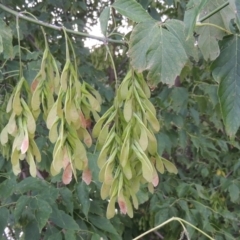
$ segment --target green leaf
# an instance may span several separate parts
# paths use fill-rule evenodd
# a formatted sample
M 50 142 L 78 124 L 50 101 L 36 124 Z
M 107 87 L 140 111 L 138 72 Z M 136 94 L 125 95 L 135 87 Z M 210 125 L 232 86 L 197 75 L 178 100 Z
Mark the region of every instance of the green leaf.
M 198 45 L 202 53 L 205 60 L 209 60 L 213 61 L 214 60 L 219 56 L 220 52 L 219 46 L 218 44 L 218 40 L 221 40 L 226 34 L 226 32 L 218 28 L 213 26 L 205 25 L 201 26 L 201 24 L 196 30 L 197 34 L 199 34 L 198 41 Z M 220 11 L 216 13 L 212 16 L 203 22 L 203 24 L 213 24 L 221 27 L 227 30 L 229 30 L 229 25 L 231 18 L 235 18 L 235 14 L 229 6 L 227 6 Z M 203 17 L 213 11 L 226 1 L 224 0 L 212 0 L 207 2 L 207 3 L 204 7 L 201 12 L 200 17 Z
M 93 214 L 89 215 L 89 221 L 95 226 L 100 229 L 113 234 L 118 236 L 118 234 L 116 230 L 113 226 L 109 220 L 104 217 L 99 216 L 95 215 L 91 215 Z
M 45 201 L 38 198 L 31 198 L 31 199 L 29 202 L 29 206 L 33 209 L 35 216 L 36 221 L 39 231 L 40 232 L 41 232 L 43 228 L 46 224 L 49 218 L 52 211 L 52 210 L 48 203 Z
M 235 0 L 236 12 L 237 22 L 239 30 L 240 30 L 240 1 L 239 0 Z
M 194 58 L 197 62 L 198 60 L 198 54 L 197 47 L 193 44 L 195 44 L 195 40 L 193 36 L 192 35 L 187 38 L 187 32 L 184 23 L 181 21 L 173 19 L 166 21 L 165 25 L 170 32 L 179 40 L 184 48 L 187 55 Z
M 8 223 L 9 213 L 8 209 L 4 207 L 0 208 L 0 235 L 1 237 L 4 231 L 7 226 Z
M 17 202 L 15 208 L 14 213 L 15 221 L 17 222 L 20 218 L 23 211 L 26 206 L 27 206 L 30 199 L 28 196 L 23 195 L 23 196 L 20 197 Z
M 1 35 L 0 37 L 0 53 L 4 52 L 3 51 L 3 40 Z
M 6 59 L 15 57 L 14 56 L 13 52 L 12 39 L 12 34 L 11 30 L 6 24 L 3 20 L 4 19 L 0 19 L 0 39 L 1 37 L 0 50 L 1 50 L 0 53 L 3 52 L 4 54 L 4 58 Z
M 196 23 L 197 18 L 199 14 L 199 13 L 204 6 L 208 1 L 209 0 L 190 0 L 187 5 L 186 7 L 186 11 L 184 17 L 184 22 L 186 26 L 187 32 L 187 36 L 188 38 L 193 35 L 194 30 Z
M 100 23 L 101 31 L 104 36 L 106 36 L 108 24 L 109 19 L 110 15 L 110 9 L 111 8 L 107 7 L 101 12 L 99 19 Z
M 28 208 L 34 215 L 36 223 L 38 228 L 38 232 L 42 232 L 41 231 L 46 224 L 52 211 L 52 210 L 48 203 L 45 201 L 41 199 L 37 198 L 34 197 L 34 198 L 27 196 L 24 195 L 20 197 L 17 202 L 14 213 L 16 223 L 20 219 L 24 209 Z
M 172 105 L 173 110 L 177 112 L 175 113 L 180 113 L 182 111 L 187 109 L 188 105 L 188 100 L 189 94 L 187 89 L 182 87 L 176 87 L 178 88 L 173 88 L 171 93 Z
M 66 230 L 64 233 L 64 236 L 65 240 L 76 240 L 76 236 L 74 231 L 72 230 L 68 230 L 70 229 Z
M 16 178 L 11 178 L 9 179 L 8 179 L 4 181 L 0 184 L 0 193 L 1 193 L 0 197 L 1 201 L 3 201 L 9 197 L 15 190 L 16 184 Z
M 24 229 L 24 239 L 40 239 L 40 232 L 38 230 L 38 226 L 36 221 L 29 221 L 29 222 Z
M 47 186 L 48 188 L 48 186 L 45 181 L 38 179 L 39 178 L 27 177 L 29 178 L 25 178 L 25 179 L 18 183 L 17 188 L 17 193 L 22 193 L 20 194 L 27 192 L 27 191 L 36 190 L 42 190 L 46 188 Z
M 52 236 L 59 233 L 59 232 L 61 233 L 57 227 L 51 224 L 49 224 L 44 233 L 44 240 L 48 240 L 50 239 L 57 240 L 60 238 L 53 239 Z
M 53 234 L 48 237 L 47 240 L 62 240 L 63 238 L 62 239 L 62 235 L 61 231 L 58 232 Z
M 67 188 L 60 188 L 59 192 L 62 198 L 63 203 L 66 207 L 66 209 L 71 215 L 73 212 L 73 205 L 72 192 Z
M 89 169 L 91 169 L 92 173 L 92 177 L 94 182 L 98 182 L 99 170 L 97 163 L 98 154 L 97 156 L 97 154 L 87 153 L 87 154 Z
M 135 22 L 140 22 L 149 21 L 153 19 L 151 17 L 138 2 L 134 0 L 117 0 L 116 2 L 111 5 L 122 15 L 127 17 Z
M 231 201 L 234 203 L 235 203 L 239 200 L 239 196 L 240 192 L 239 187 L 235 184 L 231 184 L 228 188 L 228 193 L 229 191 Z
M 149 195 L 148 190 L 147 192 L 145 188 L 144 190 L 142 186 L 136 194 L 139 204 L 142 204 L 148 201 L 149 199 Z
M 78 225 L 72 217 L 64 212 L 65 211 L 60 210 L 55 207 L 54 207 L 51 215 L 50 220 L 59 227 L 63 228 L 64 229 L 79 230 L 79 226 Z
M 169 209 L 167 208 L 162 208 L 164 209 L 160 209 L 160 211 L 158 211 L 155 215 L 155 225 L 158 225 L 169 219 Z
M 215 61 L 212 66 L 213 71 L 212 73 L 214 78 L 219 84 L 218 94 L 220 101 L 223 119 L 225 124 L 227 134 L 230 136 L 234 136 L 236 133 L 240 125 L 240 75 L 239 71 L 240 59 L 240 36 L 231 36 L 224 39 L 222 43 L 222 48 L 220 56 Z
M 166 83 L 170 85 L 173 85 L 177 76 L 180 75 L 181 71 L 188 59 L 184 49 L 179 39 L 175 37 L 172 33 L 162 27 L 160 23 L 153 21 L 140 23 L 134 28 L 130 38 L 130 42 L 129 55 L 131 59 L 131 63 L 134 68 L 140 72 L 145 70 L 149 70 L 147 77 L 150 82 L 150 85 L 155 86 L 160 82 Z
M 101 238 L 98 234 L 94 233 L 91 238 L 91 240 L 97 240 L 101 239 Z
M 81 206 L 81 208 L 86 217 L 88 217 L 88 214 L 90 206 L 89 191 L 88 186 L 85 184 L 86 183 L 82 181 L 82 182 L 77 185 L 77 192 L 78 196 Z

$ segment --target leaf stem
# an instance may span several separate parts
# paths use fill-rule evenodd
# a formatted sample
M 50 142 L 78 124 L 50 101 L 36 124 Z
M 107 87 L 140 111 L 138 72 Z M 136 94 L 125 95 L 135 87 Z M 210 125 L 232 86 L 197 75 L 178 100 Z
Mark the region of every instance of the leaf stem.
M 19 17 L 20 16 L 16 15 L 16 27 L 18 42 L 19 59 L 19 75 L 21 79 L 23 73 L 22 68 L 21 53 L 20 37 L 19 26 Z
M 197 23 L 196 25 L 197 27 L 206 26 L 211 26 L 219 29 L 229 34 L 232 34 L 232 32 L 231 32 L 226 29 L 214 24 L 210 23 Z
M 157 226 L 149 230 L 135 238 L 132 240 L 137 240 L 141 238 L 149 233 L 157 230 L 167 224 L 173 221 L 178 221 L 182 226 L 184 222 L 186 224 L 187 224 L 198 231 L 202 234 L 209 238 L 210 240 L 214 240 L 213 238 L 204 232 L 200 229 L 196 227 L 190 223 L 180 218 L 176 217 L 173 217 L 171 218 Z M 185 231 L 185 226 L 184 229 Z
M 118 86 L 118 82 L 116 69 L 114 61 L 110 50 L 107 44 L 105 44 L 106 49 L 111 61 L 114 73 L 115 81 L 115 90 L 117 93 Z
M 11 14 L 16 16 L 29 22 L 35 23 L 35 24 L 49 28 L 60 31 L 62 31 L 63 27 L 60 27 L 55 25 L 49 24 L 45 22 L 28 17 L 22 14 L 7 7 L 2 4 L 0 4 L 0 9 L 1 9 Z M 69 33 L 83 37 L 95 39 L 104 42 L 109 42 L 121 44 L 126 44 L 126 42 L 124 41 L 112 39 L 110 38 L 100 37 L 86 33 L 81 32 L 68 29 L 65 28 L 65 31 Z
M 228 1 L 224 3 L 214 10 L 205 16 L 198 20 L 200 22 L 202 22 L 211 17 L 211 16 L 215 14 L 224 8 L 229 5 L 229 1 Z
M 70 57 L 68 43 L 68 36 L 66 32 L 66 28 L 64 26 L 62 29 L 64 33 L 65 38 L 66 52 L 66 62 L 69 61 L 70 61 Z

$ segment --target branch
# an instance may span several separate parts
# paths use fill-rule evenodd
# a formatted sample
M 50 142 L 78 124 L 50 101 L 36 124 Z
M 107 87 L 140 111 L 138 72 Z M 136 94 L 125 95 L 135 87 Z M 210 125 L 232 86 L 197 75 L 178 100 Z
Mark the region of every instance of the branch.
M 50 28 L 55 30 L 62 31 L 63 29 L 63 27 L 61 27 L 38 20 L 28 17 L 23 14 L 24 12 L 19 13 L 19 12 L 13 10 L 7 7 L 2 4 L 0 4 L 0 9 L 1 9 L 15 16 L 25 20 L 29 22 L 31 22 L 44 27 Z M 68 29 L 65 28 L 65 31 L 69 33 L 83 37 L 95 39 L 103 42 L 106 43 L 110 42 L 115 43 L 122 44 L 126 44 L 126 42 L 125 41 L 110 39 L 112 38 L 101 37 L 81 32 Z

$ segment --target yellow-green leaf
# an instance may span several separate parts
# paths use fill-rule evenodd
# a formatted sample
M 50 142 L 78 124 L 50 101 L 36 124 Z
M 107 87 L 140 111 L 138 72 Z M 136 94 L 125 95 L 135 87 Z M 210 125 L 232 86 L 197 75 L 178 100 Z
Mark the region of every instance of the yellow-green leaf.
M 29 150 L 27 153 L 27 161 L 29 165 L 30 174 L 32 177 L 36 177 L 37 170 L 36 169 L 36 165 L 32 154 Z
M 135 75 L 136 75 L 139 82 L 147 98 L 150 98 L 151 94 L 151 93 L 150 89 L 145 80 L 143 77 L 144 76 L 140 73 L 136 73 L 135 71 Z
M 20 129 L 22 130 L 18 132 L 17 136 L 15 136 L 12 147 L 14 149 L 20 150 L 22 144 L 24 140 L 25 135 L 24 134 L 24 129 Z
M 146 114 L 147 119 L 151 125 L 153 129 L 157 132 L 160 130 L 160 125 L 158 120 L 155 116 L 151 111 L 150 109 L 147 109 Z
M 105 120 L 105 118 L 100 118 L 96 124 L 95 125 L 93 129 L 92 134 L 94 138 L 98 137 L 100 132 L 102 128 L 102 126 Z
M 55 121 L 51 127 L 49 133 L 49 139 L 52 143 L 56 142 L 56 141 L 58 137 L 58 125 L 59 121 L 57 120 L 55 120 Z
M 153 176 L 153 170 L 152 165 L 151 165 L 149 160 L 143 151 L 142 153 L 141 150 L 142 149 L 136 148 L 134 145 L 133 147 L 133 151 L 135 151 L 136 156 L 137 154 L 138 159 L 141 163 L 142 167 L 142 174 L 145 179 L 149 182 L 152 182 Z
M 108 155 L 109 147 L 105 148 L 102 148 L 102 149 L 99 155 L 97 162 L 99 168 L 101 169 L 105 163 Z
M 29 132 L 29 133 L 34 134 L 34 133 L 36 129 L 36 123 L 34 118 L 28 106 L 24 100 L 25 99 L 21 99 L 21 102 L 24 109 L 24 115 L 27 119 L 27 128 Z
M 2 145 L 5 145 L 8 141 L 8 135 L 7 126 L 3 128 L 1 133 L 0 136 L 0 140 Z
M 101 192 L 100 195 L 101 193 L 101 197 L 104 201 L 109 195 L 109 194 L 111 186 L 109 185 L 105 185 L 107 184 L 103 183 L 101 188 Z
M 17 175 L 21 172 L 19 161 L 16 163 L 18 164 L 12 165 L 12 169 L 14 174 Z
M 87 94 L 87 97 L 92 108 L 98 112 L 101 110 L 101 107 L 99 103 L 91 94 Z
M 126 164 L 129 158 L 129 154 L 130 144 L 129 135 L 127 135 L 124 140 L 124 142 L 121 149 L 120 156 L 120 160 L 119 158 L 121 166 L 124 167 Z
M 32 152 L 35 157 L 36 161 L 39 162 L 41 161 L 41 154 L 38 147 L 35 142 L 34 139 L 31 139 L 30 144 L 31 144 Z
M 178 171 L 175 165 L 169 161 L 163 158 L 162 159 L 163 163 L 168 172 L 171 173 L 177 174 L 178 172 Z
M 84 139 L 84 143 L 85 143 L 87 147 L 91 147 L 92 143 L 92 139 L 90 134 L 89 133 L 86 129 L 83 129 Z
M 74 122 L 78 120 L 79 118 L 79 114 L 74 103 L 72 102 L 71 101 L 70 110 L 71 111 L 69 111 L 72 122 Z
M 13 151 L 11 157 L 11 162 L 13 166 L 19 164 L 19 157 L 20 153 L 17 149 L 13 149 Z
M 121 84 L 119 88 L 119 92 L 121 100 L 125 100 L 126 99 L 128 94 L 128 90 L 129 80 L 127 79 L 125 79 Z
M 128 197 L 125 197 L 126 204 L 127 208 L 127 213 L 130 218 L 134 217 L 133 216 L 133 210 L 132 205 Z
M 53 156 L 53 160 L 52 165 L 56 172 L 59 173 L 61 170 L 63 166 L 63 152 L 62 147 L 59 147 L 55 154 Z
M 47 124 L 47 128 L 50 129 L 51 129 L 52 126 L 58 117 L 57 116 L 57 101 L 52 107 L 48 115 L 46 123 Z
M 128 163 L 122 168 L 124 169 L 122 169 L 125 176 L 129 181 L 132 177 L 132 172 L 130 164 L 130 162 L 126 162 Z
M 20 98 L 20 92 L 18 92 L 20 91 L 16 92 L 14 96 L 12 105 L 14 113 L 17 115 L 20 115 L 22 111 L 22 108 Z
M 115 213 L 115 208 L 116 196 L 115 196 L 111 197 L 111 198 L 108 204 L 106 216 L 108 220 L 109 219 L 113 217 L 114 217 Z
M 12 105 L 14 94 L 11 94 L 10 98 L 9 98 L 7 106 L 6 111 L 8 114 L 12 109 Z
M 38 109 L 39 109 L 41 103 L 40 99 L 40 95 L 42 91 L 42 89 L 38 87 L 37 87 L 33 93 L 31 101 L 31 106 L 34 111 Z
M 70 91 L 67 91 L 66 94 L 64 106 L 65 118 L 68 124 L 71 124 L 71 120 L 72 121 L 70 112 L 72 101 L 71 103 L 70 95 Z
M 141 128 L 141 132 L 139 140 L 139 143 L 142 148 L 143 152 L 144 151 L 147 149 L 148 145 L 148 136 L 146 130 L 143 128 Z
M 133 113 L 132 102 L 132 98 L 131 98 L 127 100 L 126 101 L 124 105 L 123 114 L 126 121 L 129 122 L 131 120 Z
M 69 60 L 67 61 L 66 62 L 64 68 L 62 72 L 61 78 L 60 80 L 62 89 L 64 90 L 62 91 L 66 91 L 67 89 L 67 85 L 69 78 L 69 70 L 70 64 L 71 64 Z
M 100 132 L 98 138 L 98 142 L 101 147 L 105 142 L 108 137 L 109 131 L 109 126 L 110 125 L 106 124 L 105 125 Z
M 143 101 L 143 105 L 147 107 L 145 108 L 148 108 L 154 115 L 155 117 L 156 115 L 156 110 L 154 106 L 150 101 L 151 100 L 146 99 Z
M 163 162 L 161 157 L 157 154 L 156 157 L 156 167 L 158 171 L 162 174 L 164 173 L 164 167 Z
M 138 200 L 134 192 L 133 192 L 131 188 L 130 187 L 129 191 L 132 199 L 133 205 L 135 209 L 138 209 L 139 203 L 138 205 Z

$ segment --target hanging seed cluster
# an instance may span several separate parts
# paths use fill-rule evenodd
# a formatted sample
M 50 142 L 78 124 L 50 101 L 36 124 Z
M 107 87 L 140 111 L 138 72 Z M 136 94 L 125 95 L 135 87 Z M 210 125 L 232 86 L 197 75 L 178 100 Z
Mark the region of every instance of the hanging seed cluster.
M 117 201 L 122 213 L 127 214 L 131 217 L 133 216 L 133 206 L 138 209 L 138 200 L 136 195 L 141 184 L 147 183 L 150 192 L 154 192 L 154 187 L 158 185 L 159 180 L 157 170 L 161 173 L 164 173 L 164 167 L 170 172 L 176 173 L 177 171 L 174 165 L 167 160 L 160 157 L 157 152 L 157 141 L 154 134 L 160 130 L 159 122 L 156 117 L 156 111 L 149 99 L 151 93 L 142 75 L 129 71 L 119 88 L 113 105 L 99 120 L 96 124 L 93 130 L 93 136 L 98 138 L 97 148 L 101 149 L 98 161 L 98 165 L 100 169 L 99 177 L 102 182 L 101 195 L 102 199 L 110 198 L 107 210 L 107 217 L 110 218 L 115 215 L 115 202 Z
M 84 144 L 89 148 L 92 144 L 92 138 L 88 131 L 88 124 L 92 115 L 96 122 L 99 118 L 98 113 L 100 110 L 101 98 L 97 91 L 85 82 L 81 84 L 77 76 L 77 71 L 71 62 L 67 60 L 62 73 L 60 83 L 60 88 L 57 100 L 52 107 L 47 118 L 47 126 L 49 130 L 49 138 L 51 142 L 56 144 L 53 151 L 53 161 L 51 165 L 51 173 L 53 176 L 59 173 L 63 168 L 63 173 L 62 177 L 63 183 L 67 184 L 70 183 L 73 175 L 76 179 L 76 169 L 83 170 L 83 179 L 88 185 L 91 181 L 91 172 L 88 168 L 88 161 L 86 151 Z
M 43 54 L 43 58 L 41 63 L 41 67 L 33 82 L 32 81 L 31 89 L 33 93 L 31 100 L 31 102 L 32 112 L 36 119 L 38 117 L 40 113 L 42 108 L 44 118 L 45 120 L 47 116 L 49 112 L 49 111 L 53 105 L 54 101 L 54 93 L 58 94 L 59 86 L 59 82 L 60 78 L 57 64 L 48 47 L 46 47 Z
M 20 165 L 20 160 L 26 159 L 30 167 L 29 166 L 31 176 L 36 177 L 37 171 L 35 161 L 41 162 L 41 155 L 37 146 L 34 139 L 34 136 L 36 128 L 36 123 L 33 115 L 28 105 L 23 96 L 27 96 L 28 100 L 30 97 L 28 86 L 26 80 L 22 77 L 18 83 L 16 87 L 9 100 L 6 111 L 11 114 L 9 121 L 2 131 L 0 136 L 1 144 L 7 149 L 6 152 L 11 151 L 11 160 L 13 171 L 16 175 L 21 172 Z M 9 138 L 13 137 L 13 141 Z
M 3 129 L 0 136 L 0 140 L 6 157 L 11 151 L 11 160 L 14 173 L 17 174 L 21 172 L 19 160 L 26 159 L 30 167 L 30 174 L 35 178 L 37 171 L 35 161 L 41 161 L 41 155 L 34 139 L 34 135 L 36 128 L 36 121 L 42 111 L 43 117 L 49 130 L 49 139 L 54 144 L 53 159 L 50 171 L 53 176 L 59 173 L 63 170 L 62 180 L 64 184 L 69 184 L 73 175 L 76 179 L 76 169 L 83 171 L 82 178 L 88 185 L 91 181 L 91 172 L 88 167 L 88 161 L 85 146 L 90 147 L 92 144 L 92 139 L 88 130 L 90 126 L 92 116 L 96 122 L 99 118 L 98 114 L 102 100 L 98 92 L 91 86 L 85 82 L 80 83 L 77 72 L 77 67 L 70 61 L 68 45 L 69 39 L 65 33 L 66 43 L 66 62 L 61 75 L 59 73 L 57 64 L 49 49 L 46 38 L 45 41 L 45 48 L 41 64 L 40 69 L 31 85 L 31 92 L 25 79 L 22 77 L 11 96 L 7 106 L 7 112 L 12 113 L 8 123 Z M 28 100 L 26 104 L 25 98 Z

